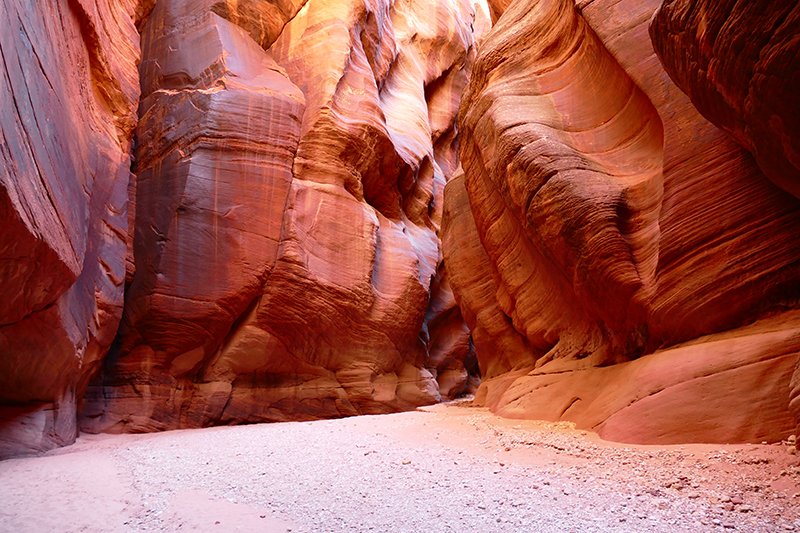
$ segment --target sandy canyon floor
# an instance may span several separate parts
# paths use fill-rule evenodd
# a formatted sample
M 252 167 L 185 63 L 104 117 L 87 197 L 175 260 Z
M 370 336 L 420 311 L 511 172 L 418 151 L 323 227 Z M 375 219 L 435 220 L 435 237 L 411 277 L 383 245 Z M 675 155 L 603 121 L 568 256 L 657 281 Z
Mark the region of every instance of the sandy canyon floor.
M 572 429 L 569 425 L 502 419 L 462 401 L 394 415 L 366 416 L 339 420 L 224 427 L 140 435 L 84 435 L 73 446 L 38 457 L 9 460 L 0 464 L 0 530 L 7 532 L 134 532 L 138 531 L 263 532 L 605 532 L 800 531 L 800 469 L 785 445 L 730 445 L 634 446 L 603 442 L 594 434 Z

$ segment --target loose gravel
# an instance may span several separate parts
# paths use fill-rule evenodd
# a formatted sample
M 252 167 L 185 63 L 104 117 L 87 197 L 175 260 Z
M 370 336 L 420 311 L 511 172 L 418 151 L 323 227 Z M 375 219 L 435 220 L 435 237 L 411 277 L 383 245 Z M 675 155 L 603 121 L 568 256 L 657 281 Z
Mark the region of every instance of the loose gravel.
M 0 462 L 0 531 L 74 531 L 93 532 L 190 531 L 346 532 L 670 532 L 736 531 L 751 532 L 800 531 L 800 471 L 787 443 L 772 445 L 695 445 L 660 447 L 611 444 L 564 423 L 505 420 L 460 401 L 413 412 L 335 420 L 212 428 L 144 435 L 82 436 L 76 445 L 38 457 Z

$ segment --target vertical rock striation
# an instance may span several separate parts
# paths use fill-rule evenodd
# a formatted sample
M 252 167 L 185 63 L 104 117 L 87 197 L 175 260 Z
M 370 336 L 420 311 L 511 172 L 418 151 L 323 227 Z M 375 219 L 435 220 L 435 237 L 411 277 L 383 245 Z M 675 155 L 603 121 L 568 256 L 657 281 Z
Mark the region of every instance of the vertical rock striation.
M 507 7 L 482 46 L 459 116 L 464 174 L 446 185 L 443 247 L 455 294 L 470 327 L 485 378 L 477 398 L 505 416 L 573 420 L 611 439 L 635 442 L 725 441 L 779 438 L 794 425 L 788 411 L 788 380 L 797 357 L 797 315 L 786 311 L 797 307 L 800 204 L 768 182 L 748 154 L 703 118 L 664 73 L 648 39 L 647 24 L 658 2 L 571 2 L 567 0 L 520 0 Z M 675 346 L 699 337 L 688 347 Z
M 0 5 L 0 71 L 0 220 L 4 229 L 0 233 L 0 416 L 0 456 L 39 451 L 72 442 L 76 435 L 76 407 L 88 380 L 112 342 L 122 311 L 127 223 L 127 190 L 130 173 L 130 145 L 140 91 L 136 67 L 139 56 L 139 37 L 135 24 L 149 7 L 132 1 L 90 0 L 23 2 L 8 0 Z
M 243 29 L 198 2 L 160 1 L 142 27 L 143 59 L 140 68 L 143 92 L 137 136 L 136 222 L 134 240 L 135 274 L 126 294 L 126 308 L 116 347 L 106 361 L 99 381 L 89 388 L 82 426 L 90 432 L 115 428 L 141 431 L 208 424 L 208 412 L 225 404 L 229 383 L 196 387 L 193 380 L 235 322 L 257 296 L 275 264 L 283 211 L 292 177 L 291 168 L 299 136 L 304 97 L 272 59 Z
M 143 27 L 142 101 L 137 139 L 137 205 L 134 250 L 135 274 L 126 295 L 125 321 L 104 369 L 87 393 L 83 427 L 90 431 L 143 431 L 208 425 L 390 412 L 440 400 L 439 376 L 446 396 L 460 393 L 468 384 L 462 361 L 470 355 L 468 336 L 441 273 L 438 235 L 444 184 L 457 167 L 454 118 L 474 57 L 474 42 L 489 26 L 487 13 L 468 2 L 364 1 L 288 3 L 206 2 L 203 9 L 181 0 L 160 0 Z

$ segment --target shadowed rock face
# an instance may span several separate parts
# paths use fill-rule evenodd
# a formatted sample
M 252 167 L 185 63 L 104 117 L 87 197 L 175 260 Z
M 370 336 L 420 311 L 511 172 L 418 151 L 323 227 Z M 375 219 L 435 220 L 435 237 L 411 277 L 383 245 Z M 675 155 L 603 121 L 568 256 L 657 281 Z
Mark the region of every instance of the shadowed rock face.
M 496 23 L 499 18 L 508 7 L 514 0 L 488 0 L 488 5 L 490 10 L 492 22 Z
M 215 13 L 241 27 L 251 36 L 254 41 L 264 49 L 268 49 L 278 37 L 286 24 L 290 21 L 308 0 L 218 0 L 211 3 L 211 10 Z M 194 7 L 203 7 L 194 2 Z
M 463 174 L 446 185 L 443 245 L 451 283 L 473 337 L 484 380 L 477 398 L 505 416 L 572 420 L 610 439 L 632 442 L 739 441 L 781 438 L 796 425 L 789 413 L 789 378 L 797 358 L 797 316 L 785 310 L 798 306 L 800 202 L 768 183 L 750 155 L 704 119 L 664 73 L 648 39 L 647 24 L 659 2 L 636 2 L 518 1 L 508 6 L 482 46 L 459 112 Z M 744 328 L 759 317 L 770 317 Z
M 374 1 L 286 3 L 206 2 L 204 12 L 195 1 L 160 0 L 142 27 L 142 98 L 136 148 L 137 200 L 133 279 L 127 292 L 123 326 L 103 371 L 87 393 L 82 427 L 89 431 L 141 431 L 245 422 L 300 419 L 398 411 L 456 395 L 470 386 L 463 361 L 471 355 L 469 337 L 441 266 L 438 237 L 444 184 L 457 167 L 454 120 L 474 55 L 474 40 L 489 25 L 485 7 L 478 14 L 470 2 L 394 2 Z
M 90 0 L 23 2 L 8 0 L 0 5 L 0 200 L 0 356 L 0 456 L 39 451 L 72 442 L 76 435 L 76 402 L 113 339 L 122 312 L 127 224 L 127 191 L 130 173 L 130 142 L 137 119 L 139 39 L 134 22 L 149 9 L 145 3 Z
M 749 1 L 734 0 L 689 2 L 684 0 L 665 0 L 656 13 L 650 26 L 650 32 L 655 50 L 674 82 L 686 93 L 703 116 L 729 133 L 753 154 L 764 174 L 780 187 L 800 198 L 800 103 L 797 97 L 800 92 L 800 40 L 797 29 L 800 24 L 800 5 L 791 0 Z

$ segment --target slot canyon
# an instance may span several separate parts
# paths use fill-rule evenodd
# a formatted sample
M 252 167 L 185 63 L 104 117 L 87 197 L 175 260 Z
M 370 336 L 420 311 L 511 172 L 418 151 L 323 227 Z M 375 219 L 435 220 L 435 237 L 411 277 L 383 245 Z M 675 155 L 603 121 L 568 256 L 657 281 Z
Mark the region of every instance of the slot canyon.
M 589 532 L 800 531 L 800 82 L 800 4 L 785 0 L 2 0 L 0 12 L 0 488 L 0 531 L 474 531 Z

